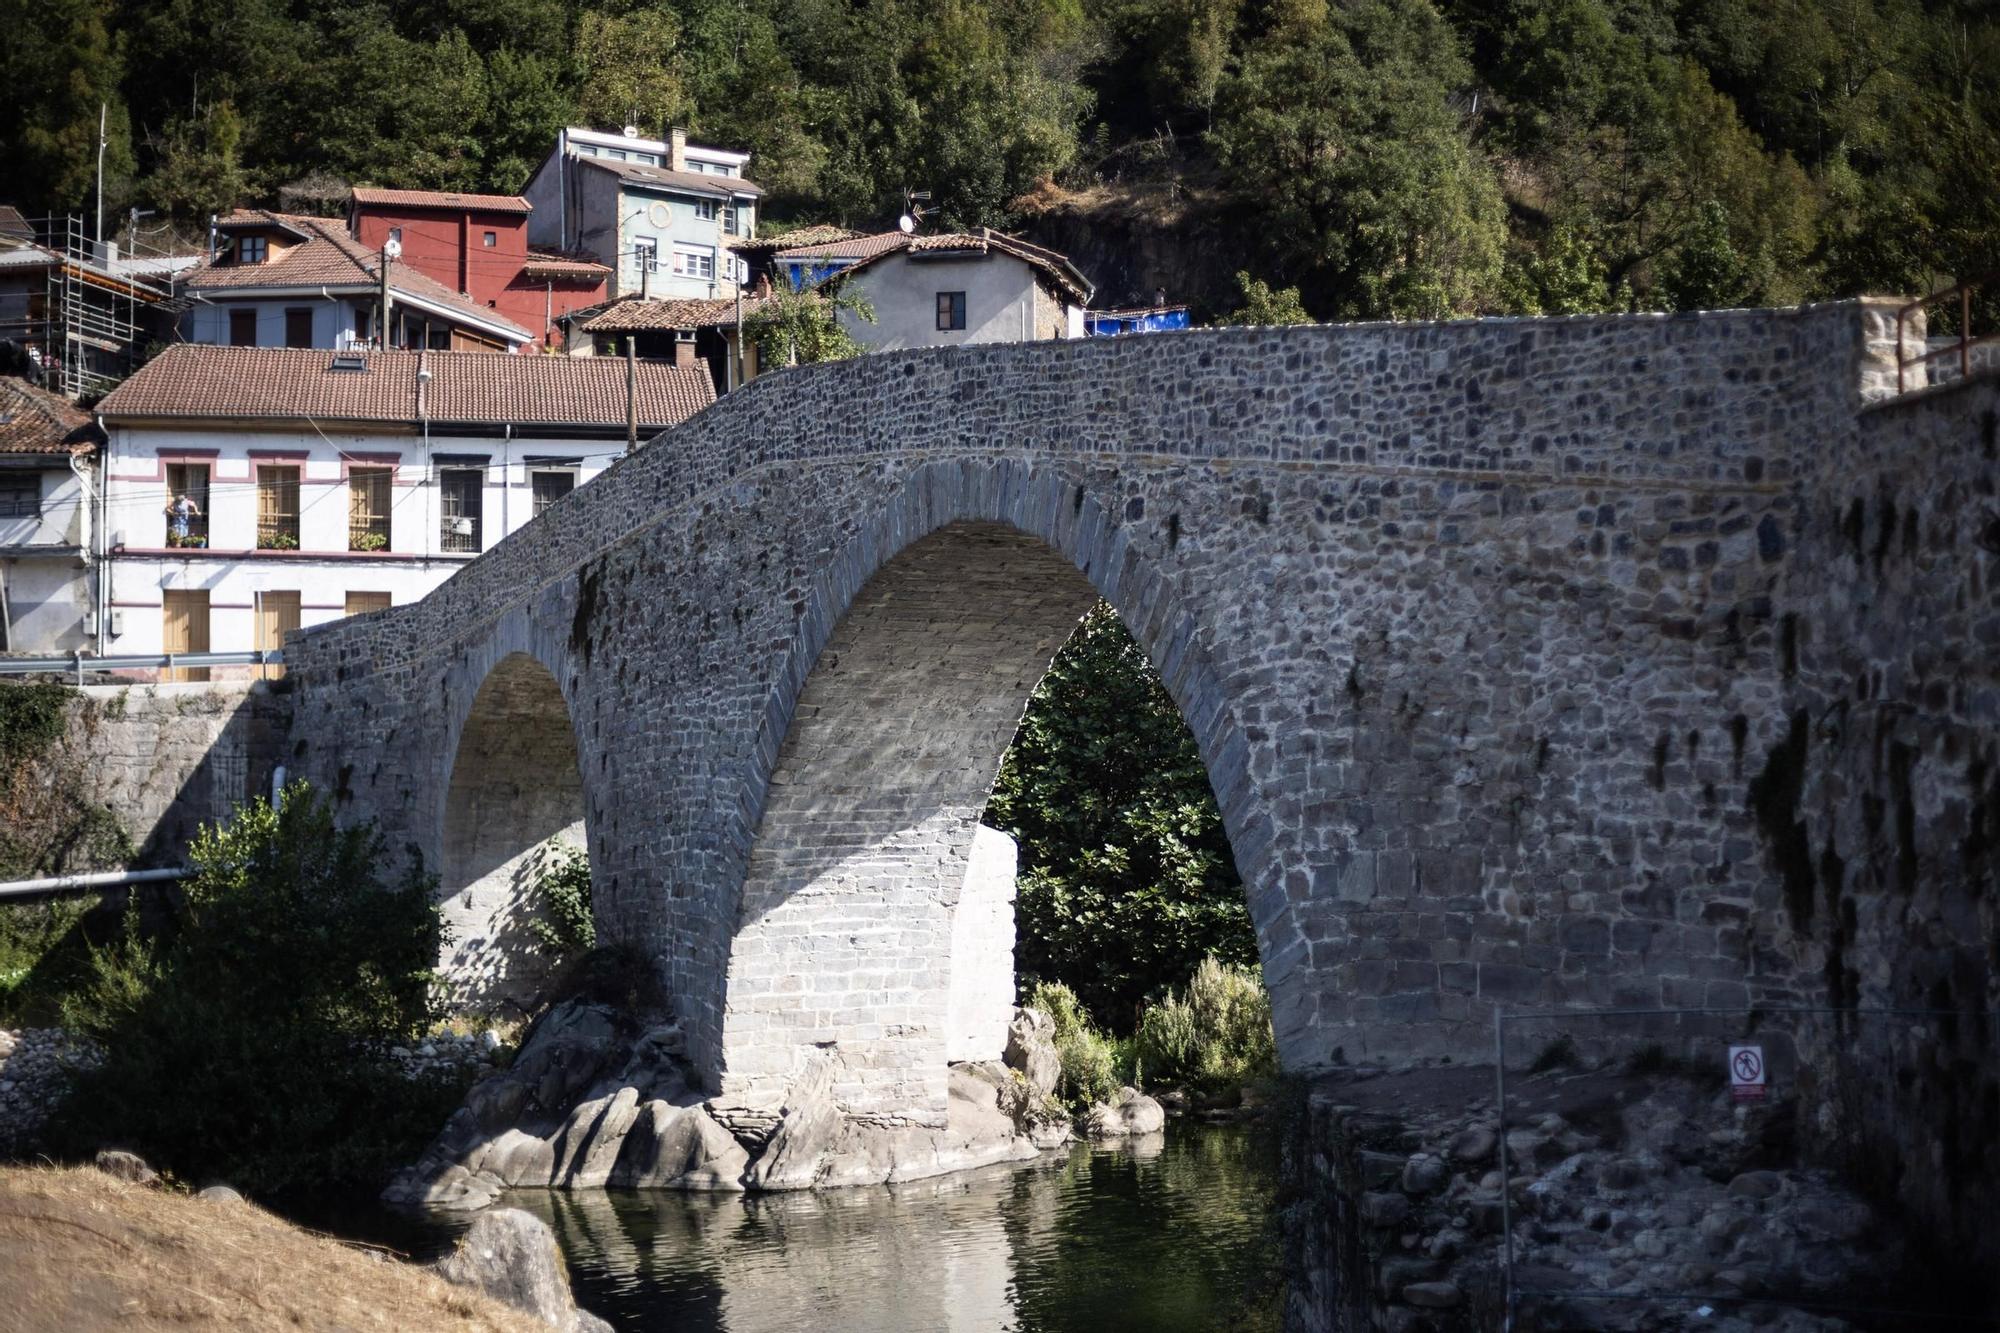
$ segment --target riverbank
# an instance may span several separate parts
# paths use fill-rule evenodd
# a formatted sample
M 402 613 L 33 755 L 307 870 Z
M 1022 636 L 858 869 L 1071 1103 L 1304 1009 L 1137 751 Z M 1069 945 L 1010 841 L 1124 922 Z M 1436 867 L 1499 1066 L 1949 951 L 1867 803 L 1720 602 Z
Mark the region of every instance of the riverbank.
M 244 1201 L 182 1195 L 130 1183 L 92 1168 L 0 1167 L 0 1333 L 115 1327 L 134 1330 L 212 1328 L 327 1330 L 398 1330 L 447 1327 L 486 1333 L 549 1333 L 549 1324 L 411 1265 L 304 1230 Z

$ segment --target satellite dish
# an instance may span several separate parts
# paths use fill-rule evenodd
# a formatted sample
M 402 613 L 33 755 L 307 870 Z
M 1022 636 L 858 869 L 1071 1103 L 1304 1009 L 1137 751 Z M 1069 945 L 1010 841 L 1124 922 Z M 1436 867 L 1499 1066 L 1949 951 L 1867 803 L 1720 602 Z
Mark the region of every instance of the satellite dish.
M 900 231 L 906 235 L 913 234 L 916 228 L 916 221 L 907 213 L 899 217 L 898 226 Z
M 401 241 L 393 236 L 384 241 L 383 253 L 390 260 L 398 259 L 402 251 Z

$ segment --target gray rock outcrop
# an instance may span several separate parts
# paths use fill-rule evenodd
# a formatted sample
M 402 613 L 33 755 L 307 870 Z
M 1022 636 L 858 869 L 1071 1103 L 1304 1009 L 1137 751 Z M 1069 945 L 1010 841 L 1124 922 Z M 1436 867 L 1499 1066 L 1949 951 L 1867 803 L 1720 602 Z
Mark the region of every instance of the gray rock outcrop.
M 1054 1043 L 1055 1025 L 1051 1016 L 1032 1008 L 1017 1008 L 1008 1028 L 1004 1059 L 1006 1065 L 1021 1072 L 1035 1091 L 1044 1095 L 1052 1095 L 1060 1079 L 1062 1065 Z
M 608 1333 L 610 1324 L 576 1307 L 561 1252 L 549 1227 L 531 1214 L 519 1209 L 499 1209 L 482 1214 L 461 1238 L 453 1252 L 433 1265 L 433 1271 L 449 1282 L 476 1290 L 524 1312 L 565 1333 Z
M 1165 1112 L 1159 1102 L 1131 1087 L 1123 1087 L 1109 1099 L 1091 1107 L 1085 1118 L 1087 1133 L 1094 1139 L 1120 1138 L 1158 1133 L 1165 1129 Z
M 708 1099 L 688 1085 L 675 1028 L 655 1028 L 634 1040 L 621 1039 L 611 1010 L 575 1002 L 554 1008 L 531 1030 L 511 1068 L 479 1081 L 418 1163 L 400 1175 L 383 1195 L 387 1202 L 463 1211 L 487 1209 L 509 1187 L 580 1189 L 614 1187 L 707 1190 L 792 1190 L 912 1180 L 1007 1161 L 1025 1160 L 1070 1139 L 1067 1117 L 1027 1075 L 990 1062 L 952 1066 L 945 1125 L 880 1124 L 846 1116 L 833 1094 L 844 1068 L 838 1051 L 823 1052 L 798 1074 L 777 1104 L 754 1106 Z

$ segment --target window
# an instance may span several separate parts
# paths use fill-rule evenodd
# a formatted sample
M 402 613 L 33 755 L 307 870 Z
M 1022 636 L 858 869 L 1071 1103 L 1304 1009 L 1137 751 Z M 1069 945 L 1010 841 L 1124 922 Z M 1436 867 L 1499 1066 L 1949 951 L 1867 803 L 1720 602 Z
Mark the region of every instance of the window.
M 166 465 L 168 493 L 167 546 L 202 548 L 208 546 L 209 470 L 206 464 L 171 463 Z M 185 508 L 176 504 L 183 496 L 189 503 Z
M 257 346 L 257 311 L 253 309 L 232 309 L 229 313 L 229 344 L 233 346 Z
M 966 326 L 966 294 L 962 291 L 949 292 L 938 292 L 936 298 L 936 326 L 938 330 L 963 330 Z
M 39 471 L 0 474 L 0 518 L 39 518 L 41 501 L 41 480 Z
M 713 249 L 702 250 L 677 247 L 674 257 L 674 271 L 676 275 L 701 279 L 713 279 L 715 273 Z
M 695 204 L 695 216 L 701 220 L 713 220 L 717 217 L 718 209 L 717 201 L 712 200 L 698 200 Z
M 655 166 L 659 165 L 659 159 L 656 154 L 638 152 L 634 152 L 629 156 L 632 161 L 639 164 Z
M 349 475 L 349 550 L 358 552 L 387 551 L 390 545 L 390 502 L 393 471 L 388 467 L 353 467 Z
M 531 472 L 532 498 L 532 517 L 538 517 L 552 504 L 571 492 L 576 484 L 574 471 L 564 469 Z
M 236 263 L 243 265 L 255 265 L 265 263 L 267 256 L 267 238 L 260 235 L 246 235 L 238 238 L 236 244 Z
M 497 246 L 497 231 L 488 230 L 483 232 L 482 241 L 483 246 L 487 248 L 493 248 Z
M 285 312 L 285 346 L 289 348 L 309 348 L 313 346 L 313 311 L 308 308 L 288 308 Z
M 391 593 L 384 591 L 349 591 L 345 594 L 344 615 L 351 616 L 389 608 L 392 604 Z
M 440 549 L 447 553 L 477 553 L 481 551 L 481 526 L 484 474 L 484 468 L 454 467 L 440 469 L 441 518 Z
M 642 272 L 657 272 L 657 259 L 658 241 L 653 238 L 641 238 L 634 241 L 635 268 Z
M 387 240 L 395 242 L 399 247 L 402 243 L 403 237 L 403 229 L 400 227 L 393 227 L 389 229 Z
M 296 465 L 258 465 L 257 470 L 258 515 L 257 548 L 269 550 L 295 550 L 299 548 L 299 503 L 300 467 Z
M 735 203 L 731 202 L 723 208 L 721 228 L 725 235 L 738 235 L 742 234 L 738 229 L 739 211 Z

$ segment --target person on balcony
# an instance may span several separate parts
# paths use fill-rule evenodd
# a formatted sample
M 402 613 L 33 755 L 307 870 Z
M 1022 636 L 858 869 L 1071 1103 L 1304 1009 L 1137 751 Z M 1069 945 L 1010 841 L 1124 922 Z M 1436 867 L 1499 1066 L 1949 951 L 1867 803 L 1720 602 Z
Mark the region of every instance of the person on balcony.
M 169 532 L 172 546 L 190 546 L 192 521 L 201 516 L 201 510 L 184 491 L 174 495 L 165 509 L 169 522 Z

